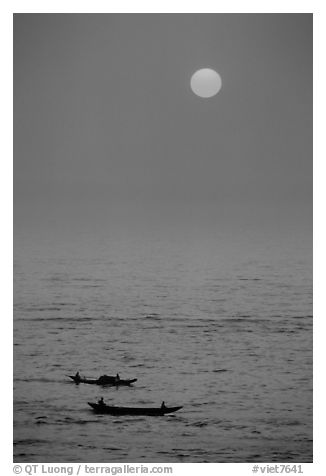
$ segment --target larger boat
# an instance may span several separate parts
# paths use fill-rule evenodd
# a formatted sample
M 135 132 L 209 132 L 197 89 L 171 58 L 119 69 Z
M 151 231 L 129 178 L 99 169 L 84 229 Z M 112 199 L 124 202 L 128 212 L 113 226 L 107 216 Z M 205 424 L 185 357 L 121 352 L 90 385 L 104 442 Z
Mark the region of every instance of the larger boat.
M 98 414 L 123 415 L 141 415 L 156 416 L 160 416 L 178 411 L 182 408 L 182 406 L 168 407 L 164 405 L 160 407 L 145 408 L 139 407 L 123 407 L 113 406 L 107 405 L 103 403 L 94 403 L 88 402 L 88 405 Z

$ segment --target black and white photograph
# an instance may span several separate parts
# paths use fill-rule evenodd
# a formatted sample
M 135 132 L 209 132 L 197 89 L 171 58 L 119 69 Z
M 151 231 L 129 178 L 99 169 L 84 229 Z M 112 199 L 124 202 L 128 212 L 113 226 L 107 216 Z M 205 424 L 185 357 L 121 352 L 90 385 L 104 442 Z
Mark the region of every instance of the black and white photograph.
M 13 13 L 13 463 L 158 463 L 258 463 L 281 463 L 300 475 L 302 463 L 313 463 L 313 13 L 19 13 Z

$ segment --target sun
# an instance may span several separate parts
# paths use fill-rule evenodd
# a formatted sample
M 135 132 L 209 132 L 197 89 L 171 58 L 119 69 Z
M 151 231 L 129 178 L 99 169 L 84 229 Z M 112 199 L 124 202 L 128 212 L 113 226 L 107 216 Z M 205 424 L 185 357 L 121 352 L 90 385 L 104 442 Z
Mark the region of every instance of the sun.
M 204 98 L 209 98 L 215 96 L 220 90 L 222 86 L 222 81 L 220 75 L 214 70 L 209 68 L 205 68 L 196 71 L 191 78 L 190 85 L 193 92 L 198 96 Z

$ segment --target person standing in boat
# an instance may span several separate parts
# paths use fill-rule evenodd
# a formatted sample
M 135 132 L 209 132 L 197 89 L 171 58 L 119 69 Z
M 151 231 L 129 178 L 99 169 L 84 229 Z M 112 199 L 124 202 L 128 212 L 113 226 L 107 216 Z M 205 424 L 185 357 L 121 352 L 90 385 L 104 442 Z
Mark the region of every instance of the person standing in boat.
M 118 373 L 117 372 L 115 379 L 116 382 L 119 382 L 120 381 L 120 377 Z
M 166 408 L 165 402 L 163 401 L 162 400 L 161 409 L 163 410 L 167 409 Z
M 98 399 L 98 404 L 101 406 L 105 406 L 104 400 L 102 396 L 99 401 Z
M 80 375 L 78 370 L 75 375 L 76 380 L 80 380 Z

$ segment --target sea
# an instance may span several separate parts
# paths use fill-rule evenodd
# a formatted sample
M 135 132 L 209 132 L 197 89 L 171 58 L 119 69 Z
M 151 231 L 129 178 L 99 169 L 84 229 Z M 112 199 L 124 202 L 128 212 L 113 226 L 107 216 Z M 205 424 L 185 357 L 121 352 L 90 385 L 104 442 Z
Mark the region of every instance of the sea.
M 68 241 L 53 238 L 42 244 L 19 242 L 14 249 L 14 429 L 13 454 L 14 462 L 85 462 L 102 463 L 127 462 L 226 463 L 249 462 L 312 462 L 312 257 L 308 246 L 298 244 L 295 237 L 285 240 L 248 240 L 245 247 L 239 238 L 222 239 L 218 234 L 207 239 L 188 236 L 169 238 L 141 235 L 134 238 L 126 234 L 122 236 L 105 236 L 96 242 L 95 235 Z M 184 406 L 178 412 L 160 417 L 95 415 L 87 402 L 96 402 L 101 396 L 108 405 L 158 407 L 163 400 L 167 406 Z M 105 374 L 138 379 L 131 387 L 102 387 L 84 384 L 76 385 L 67 376 L 77 373 L 93 379 Z

